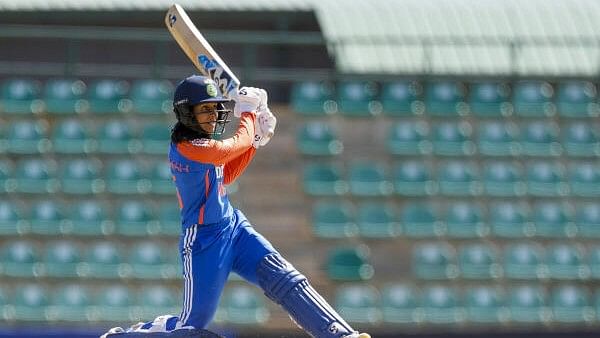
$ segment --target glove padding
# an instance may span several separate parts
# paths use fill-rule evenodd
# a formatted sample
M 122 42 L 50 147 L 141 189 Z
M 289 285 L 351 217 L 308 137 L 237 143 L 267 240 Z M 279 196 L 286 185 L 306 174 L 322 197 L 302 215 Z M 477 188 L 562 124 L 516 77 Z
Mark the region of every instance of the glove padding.
M 234 116 L 240 118 L 243 112 L 257 112 L 266 107 L 267 103 L 267 92 L 263 89 L 252 87 L 242 87 L 234 98 L 235 103 L 234 110 Z
M 262 111 L 260 111 L 257 117 L 258 123 L 258 132 L 261 136 L 259 143 L 260 147 L 266 145 L 270 140 L 274 134 L 275 128 L 276 128 L 277 120 L 273 114 L 267 106 L 266 109 Z

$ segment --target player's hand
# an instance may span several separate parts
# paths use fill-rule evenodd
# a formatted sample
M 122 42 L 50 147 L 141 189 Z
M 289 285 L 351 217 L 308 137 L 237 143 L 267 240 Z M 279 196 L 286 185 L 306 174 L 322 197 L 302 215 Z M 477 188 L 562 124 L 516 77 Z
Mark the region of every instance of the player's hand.
M 233 98 L 235 102 L 234 111 L 234 116 L 239 118 L 243 112 L 255 112 L 259 111 L 259 107 L 266 106 L 267 98 L 267 92 L 263 89 L 252 87 L 242 87 L 238 92 L 238 94 Z
M 266 145 L 270 140 L 273 137 L 277 123 L 277 119 L 267 106 L 265 109 L 258 112 L 257 121 L 258 119 L 258 124 L 257 128 L 260 134 L 261 138 L 259 141 L 259 145 L 262 146 Z

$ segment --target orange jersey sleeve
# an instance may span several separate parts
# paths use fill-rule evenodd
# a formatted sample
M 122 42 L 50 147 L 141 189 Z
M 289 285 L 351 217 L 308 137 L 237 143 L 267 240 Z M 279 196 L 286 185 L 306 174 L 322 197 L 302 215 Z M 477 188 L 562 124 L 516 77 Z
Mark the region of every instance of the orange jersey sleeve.
M 242 174 L 245 169 L 250 163 L 254 156 L 256 152 L 256 148 L 252 147 L 241 155 L 229 162 L 225 164 L 224 169 L 224 184 L 229 184 L 233 182 L 238 177 Z
M 255 133 L 255 127 L 256 117 L 254 113 L 243 113 L 240 120 L 240 123 L 236 132 L 232 137 L 224 140 L 205 139 L 182 142 L 177 145 L 177 150 L 185 157 L 191 160 L 216 165 L 223 165 L 235 159 L 244 153 L 252 147 L 253 138 Z

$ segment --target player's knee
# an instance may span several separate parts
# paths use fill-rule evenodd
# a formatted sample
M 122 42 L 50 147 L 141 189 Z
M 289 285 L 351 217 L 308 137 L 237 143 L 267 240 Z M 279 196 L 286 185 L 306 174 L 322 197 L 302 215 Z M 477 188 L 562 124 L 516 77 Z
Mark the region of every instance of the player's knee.
M 275 253 L 271 253 L 263 257 L 263 258 L 258 265 L 257 272 L 258 283 L 268 297 L 278 303 L 280 303 L 287 293 L 300 283 L 306 280 L 306 277 L 297 270 L 279 254 Z

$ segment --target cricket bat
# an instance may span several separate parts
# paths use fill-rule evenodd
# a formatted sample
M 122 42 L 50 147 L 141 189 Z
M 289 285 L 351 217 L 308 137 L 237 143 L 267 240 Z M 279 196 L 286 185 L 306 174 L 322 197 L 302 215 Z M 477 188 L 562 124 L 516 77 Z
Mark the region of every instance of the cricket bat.
M 165 23 L 169 31 L 178 44 L 202 75 L 207 76 L 213 79 L 219 88 L 223 96 L 230 98 L 236 94 L 239 88 L 240 82 L 229 68 L 195 26 L 189 17 L 181 6 L 177 4 L 173 4 L 166 13 L 165 19 Z

